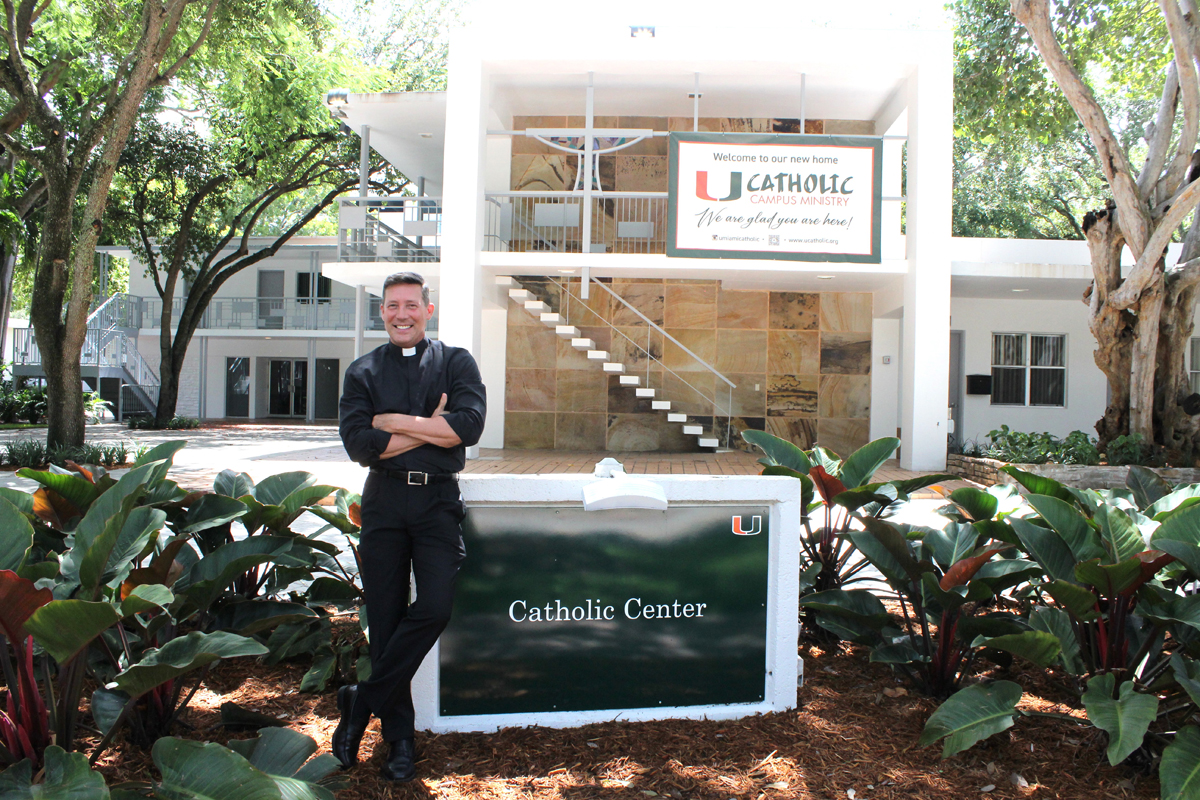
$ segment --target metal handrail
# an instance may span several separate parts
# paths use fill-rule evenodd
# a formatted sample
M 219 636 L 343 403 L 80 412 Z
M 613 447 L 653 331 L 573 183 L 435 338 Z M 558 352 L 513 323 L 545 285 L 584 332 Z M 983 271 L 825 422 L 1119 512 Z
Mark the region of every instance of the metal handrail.
M 647 361 L 659 364 L 665 372 L 670 374 L 694 392 L 705 401 L 712 404 L 715 412 L 721 411 L 720 404 L 715 394 L 711 398 L 657 358 L 647 348 L 642 346 L 602 316 L 579 297 L 571 293 L 569 286 L 547 275 L 548 281 L 559 288 L 568 298 L 573 298 L 579 301 L 583 308 L 598 319 L 613 332 L 617 333 L 646 355 Z M 698 363 L 710 371 L 727 384 L 728 402 L 723 410 L 726 418 L 726 448 L 733 433 L 730 422 L 732 415 L 732 391 L 737 386 L 676 339 L 609 288 L 600 284 L 606 290 L 646 322 L 648 326 L 658 331 L 678 346 Z
M 591 281 L 609 293 L 653 328 L 661 333 L 699 363 L 728 385 L 731 389 L 736 388 L 735 384 L 706 362 L 659 326 L 653 322 L 635 307 L 599 280 L 593 277 Z

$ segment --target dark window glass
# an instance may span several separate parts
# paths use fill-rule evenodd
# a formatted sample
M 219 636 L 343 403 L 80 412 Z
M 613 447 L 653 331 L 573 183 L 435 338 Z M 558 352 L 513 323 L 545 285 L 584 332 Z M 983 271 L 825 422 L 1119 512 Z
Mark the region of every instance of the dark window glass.
M 1029 402 L 1031 406 L 1065 406 L 1065 369 L 1047 369 L 1031 368 L 1030 373 L 1030 395 Z
M 992 404 L 1025 405 L 1025 368 L 1014 368 L 992 367 L 992 391 L 991 400 Z

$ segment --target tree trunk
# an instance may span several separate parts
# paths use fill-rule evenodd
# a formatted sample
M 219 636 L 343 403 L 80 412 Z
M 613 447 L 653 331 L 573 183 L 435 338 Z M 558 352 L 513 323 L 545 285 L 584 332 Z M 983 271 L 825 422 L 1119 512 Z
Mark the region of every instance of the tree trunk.
M 164 428 L 175 415 L 178 397 L 180 371 L 173 363 L 168 367 L 165 362 L 160 368 L 160 381 L 158 401 L 155 416 L 155 423 L 157 427 Z
M 0 246 L 0 251 L 3 255 L 0 259 L 0 359 L 2 359 L 7 341 L 7 336 L 11 311 L 12 293 L 12 284 L 17 254 L 17 248 Z

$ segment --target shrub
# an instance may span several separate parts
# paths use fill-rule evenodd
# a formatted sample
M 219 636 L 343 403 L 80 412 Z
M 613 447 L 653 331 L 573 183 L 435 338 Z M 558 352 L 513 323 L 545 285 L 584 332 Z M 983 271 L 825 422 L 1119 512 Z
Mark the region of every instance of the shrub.
M 1127 435 L 1122 435 L 1110 441 L 1106 449 L 1107 461 L 1109 465 L 1126 465 L 1159 466 L 1164 465 L 1164 460 L 1156 448 L 1143 440 L 1140 434 L 1134 433 Z
M 7 464 L 19 467 L 40 467 L 47 463 L 47 448 L 44 442 L 30 438 L 19 438 L 4 444 L 4 459 Z
M 967 454 L 991 458 L 1012 463 L 1042 464 L 1047 463 L 1095 465 L 1100 462 L 1096 441 L 1081 431 L 1074 431 L 1062 440 L 1046 432 L 1038 433 L 1026 433 L 1010 430 L 1006 424 L 988 433 L 989 443 L 982 446 L 975 444 Z
M 129 428 L 137 430 L 155 430 L 159 429 L 180 430 L 188 430 L 198 428 L 201 423 L 199 419 L 185 416 L 176 415 L 163 426 L 158 425 L 153 416 L 138 416 L 129 418 Z

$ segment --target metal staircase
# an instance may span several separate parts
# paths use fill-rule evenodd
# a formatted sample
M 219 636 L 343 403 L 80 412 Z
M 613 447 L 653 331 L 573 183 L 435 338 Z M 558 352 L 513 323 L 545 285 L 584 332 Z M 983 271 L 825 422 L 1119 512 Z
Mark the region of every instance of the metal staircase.
M 508 280 L 518 285 L 507 290 L 510 300 L 518 304 L 561 337 L 570 340 L 571 347 L 586 354 L 587 359 L 598 364 L 605 373 L 619 376 L 619 384 L 632 390 L 637 398 L 651 399 L 651 411 L 665 412 L 668 422 L 681 424 L 684 435 L 697 437 L 700 448 L 729 448 L 732 429 L 732 391 L 736 385 L 642 313 L 635 307 L 599 280 L 593 279 L 588 289 L 606 292 L 641 319 L 643 323 L 694 359 L 697 366 L 712 373 L 725 391 L 725 398 L 720 397 L 720 389 L 711 397 L 694 386 L 676 371 L 669 368 L 646 347 L 635 341 L 589 306 L 586 300 L 570 290 L 572 285 L 549 277 L 536 279 L 513 277 Z M 659 390 L 643 384 L 643 376 L 630 373 L 625 363 L 615 360 L 611 352 L 598 349 L 595 340 L 583 337 L 578 324 L 572 324 L 572 317 L 578 322 L 589 313 L 585 326 L 600 325 L 608 327 L 613 335 L 622 337 L 645 356 L 648 363 L 654 363 L 684 385 L 713 410 L 712 418 L 726 417 L 725 442 L 721 441 L 713 431 L 707 431 L 686 414 L 672 408 L 673 401 L 659 395 Z M 550 284 L 558 287 L 558 299 L 548 293 L 538 293 L 533 287 L 539 284 Z M 552 303 L 564 306 L 554 309 Z
M 86 336 L 80 357 L 81 366 L 87 375 L 95 374 L 96 378 L 119 378 L 121 385 L 115 411 L 119 417 L 146 413 L 153 414 L 157 406 L 160 378 L 142 356 L 137 346 L 137 335 L 141 319 L 141 305 L 138 298 L 125 294 L 118 294 L 100 300 L 89 315 Z M 41 355 L 31 326 L 25 329 L 14 329 L 14 368 L 17 375 L 41 375 Z

